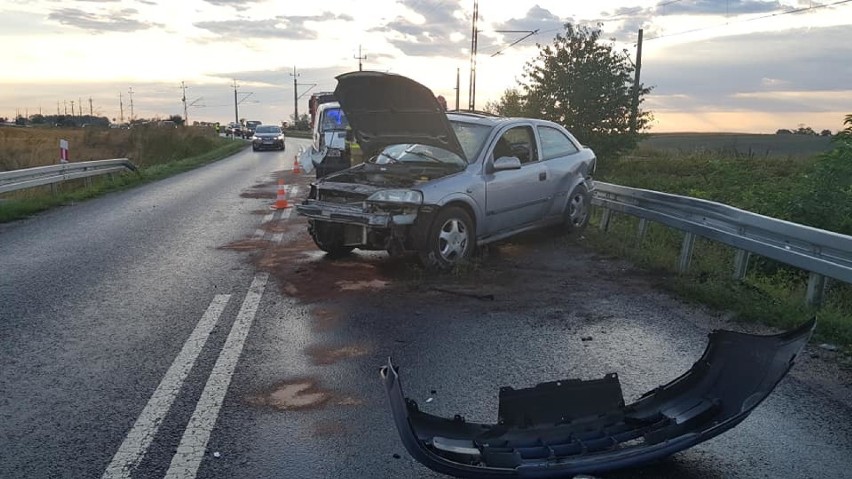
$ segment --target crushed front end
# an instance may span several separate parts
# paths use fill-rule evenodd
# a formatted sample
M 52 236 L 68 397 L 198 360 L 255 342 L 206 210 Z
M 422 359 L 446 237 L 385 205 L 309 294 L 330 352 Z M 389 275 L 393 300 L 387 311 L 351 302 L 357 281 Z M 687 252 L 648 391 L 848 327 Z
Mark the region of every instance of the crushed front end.
M 355 247 L 366 250 L 408 251 L 418 249 L 416 238 L 424 236 L 416 234 L 417 229 L 430 223 L 433 208 L 423 205 L 423 197 L 419 191 L 410 189 L 385 188 L 363 184 L 326 181 L 313 184 L 306 200 L 296 207 L 298 214 L 308 218 L 310 231 L 315 240 L 322 236 L 317 243 L 332 241 L 346 247 Z
M 525 389 L 501 388 L 499 393 L 498 422 L 494 424 L 467 423 L 461 415 L 448 419 L 421 412 L 416 402 L 403 396 L 398 369 L 390 362 L 381 371 L 398 432 L 407 451 L 417 460 L 435 471 L 459 477 L 480 478 L 524 477 L 529 478 L 570 477 L 577 474 L 593 474 L 645 464 L 701 443 L 734 427 L 745 419 L 771 392 L 792 366 L 795 359 L 807 342 L 815 326 L 814 319 L 792 331 L 774 336 L 760 336 L 720 330 L 711 333 L 709 343 L 702 357 L 682 376 L 645 394 L 632 404 L 625 405 L 617 375 L 611 374 L 596 380 L 573 379 L 544 383 Z

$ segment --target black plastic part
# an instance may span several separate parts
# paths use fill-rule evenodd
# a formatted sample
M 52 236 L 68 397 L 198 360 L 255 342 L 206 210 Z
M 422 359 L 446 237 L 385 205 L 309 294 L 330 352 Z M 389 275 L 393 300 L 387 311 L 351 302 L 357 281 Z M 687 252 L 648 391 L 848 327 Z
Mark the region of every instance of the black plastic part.
M 813 332 L 815 319 L 794 330 L 777 335 L 761 336 L 720 330 L 712 332 L 705 352 L 689 371 L 678 378 L 645 394 L 633 404 L 624 405 L 617 377 L 613 374 L 592 381 L 570 380 L 545 383 L 525 389 L 502 388 L 500 392 L 500 424 L 486 425 L 438 417 L 420 411 L 415 402 L 404 398 L 398 371 L 390 361 L 381 371 L 397 428 L 404 446 L 414 458 L 435 471 L 459 477 L 480 478 L 520 477 L 527 478 L 545 478 L 598 473 L 645 464 L 683 450 L 723 433 L 743 421 L 771 392 L 788 371 Z M 434 446 L 438 444 L 453 444 L 452 452 Z

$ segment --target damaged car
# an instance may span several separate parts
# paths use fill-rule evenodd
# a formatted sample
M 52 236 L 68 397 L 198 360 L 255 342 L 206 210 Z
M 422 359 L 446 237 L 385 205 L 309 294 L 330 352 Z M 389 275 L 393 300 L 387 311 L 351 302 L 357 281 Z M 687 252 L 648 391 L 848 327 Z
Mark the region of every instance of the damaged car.
M 738 425 L 769 395 L 790 369 L 812 334 L 817 321 L 813 319 L 794 330 L 777 335 L 761 336 L 723 330 L 710 332 L 708 346 L 699 360 L 683 375 L 644 394 L 631 404 L 625 405 L 618 376 L 614 373 L 592 380 L 569 379 L 544 383 L 528 388 L 500 387 L 496 424 L 468 423 L 462 415 L 446 418 L 424 413 L 415 401 L 403 395 L 399 370 L 390 361 L 381 371 L 397 430 L 406 449 L 413 458 L 439 473 L 468 478 L 547 478 L 599 473 L 647 464 L 706 441 Z
M 556 123 L 530 118 L 505 118 L 465 112 L 445 112 L 430 89 L 406 77 L 386 73 L 361 71 L 339 75 L 335 94 L 366 160 L 362 164 L 327 176 L 313 183 L 308 197 L 296 210 L 309 219 L 309 231 L 317 246 L 331 255 L 343 255 L 355 249 L 388 251 L 392 255 L 417 253 L 426 266 L 446 269 L 470 258 L 476 247 L 525 231 L 550 225 L 561 225 L 568 231 L 583 229 L 588 222 L 596 159 L 594 152 L 580 144 L 572 134 Z

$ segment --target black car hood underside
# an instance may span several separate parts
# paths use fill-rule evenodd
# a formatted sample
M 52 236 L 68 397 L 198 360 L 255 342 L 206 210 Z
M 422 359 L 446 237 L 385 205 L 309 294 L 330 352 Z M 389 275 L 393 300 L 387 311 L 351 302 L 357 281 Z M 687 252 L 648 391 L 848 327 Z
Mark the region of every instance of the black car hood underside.
M 815 326 L 813 319 L 794 330 L 774 336 L 760 336 L 722 330 L 710 332 L 708 346 L 700 359 L 682 376 L 645 394 L 632 404 L 625 406 L 617 374 L 593 380 L 567 380 L 544 383 L 527 389 L 500 388 L 497 425 L 467 423 L 461 415 L 448 419 L 421 412 L 413 400 L 404 397 L 398 369 L 390 362 L 380 372 L 388 393 L 397 429 L 408 452 L 417 460 L 435 471 L 459 477 L 480 478 L 522 477 L 527 478 L 564 477 L 579 474 L 592 474 L 644 464 L 683 450 L 716 436 L 742 422 L 771 392 L 792 366 L 795 359 L 807 342 Z
M 355 138 L 368 159 L 390 144 L 419 144 L 435 146 L 457 154 L 461 158 L 467 158 L 449 121 L 433 93 L 425 86 L 403 76 L 379 72 L 357 71 L 336 76 L 338 83 L 334 93 L 346 115 Z

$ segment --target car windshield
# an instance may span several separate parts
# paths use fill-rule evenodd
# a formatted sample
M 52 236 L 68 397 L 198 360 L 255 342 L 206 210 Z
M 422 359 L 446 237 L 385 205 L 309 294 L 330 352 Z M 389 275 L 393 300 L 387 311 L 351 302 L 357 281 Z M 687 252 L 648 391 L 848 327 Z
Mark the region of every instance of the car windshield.
M 483 145 L 492 127 L 478 124 L 451 120 L 450 123 L 460 143 L 469 162 L 473 162 L 477 156 Z
M 336 130 L 345 130 L 349 124 L 345 114 L 340 108 L 329 108 L 324 111 L 322 116 L 321 127 L 323 131 Z
M 256 133 L 277 134 L 281 134 L 281 130 L 280 127 L 276 126 L 259 126 L 255 129 Z
M 377 156 L 371 162 L 384 165 L 402 163 L 430 163 L 441 166 L 453 166 L 462 168 L 466 166 L 466 161 L 454 153 L 444 149 L 428 145 L 416 144 L 394 144 L 386 147 L 379 152 Z

